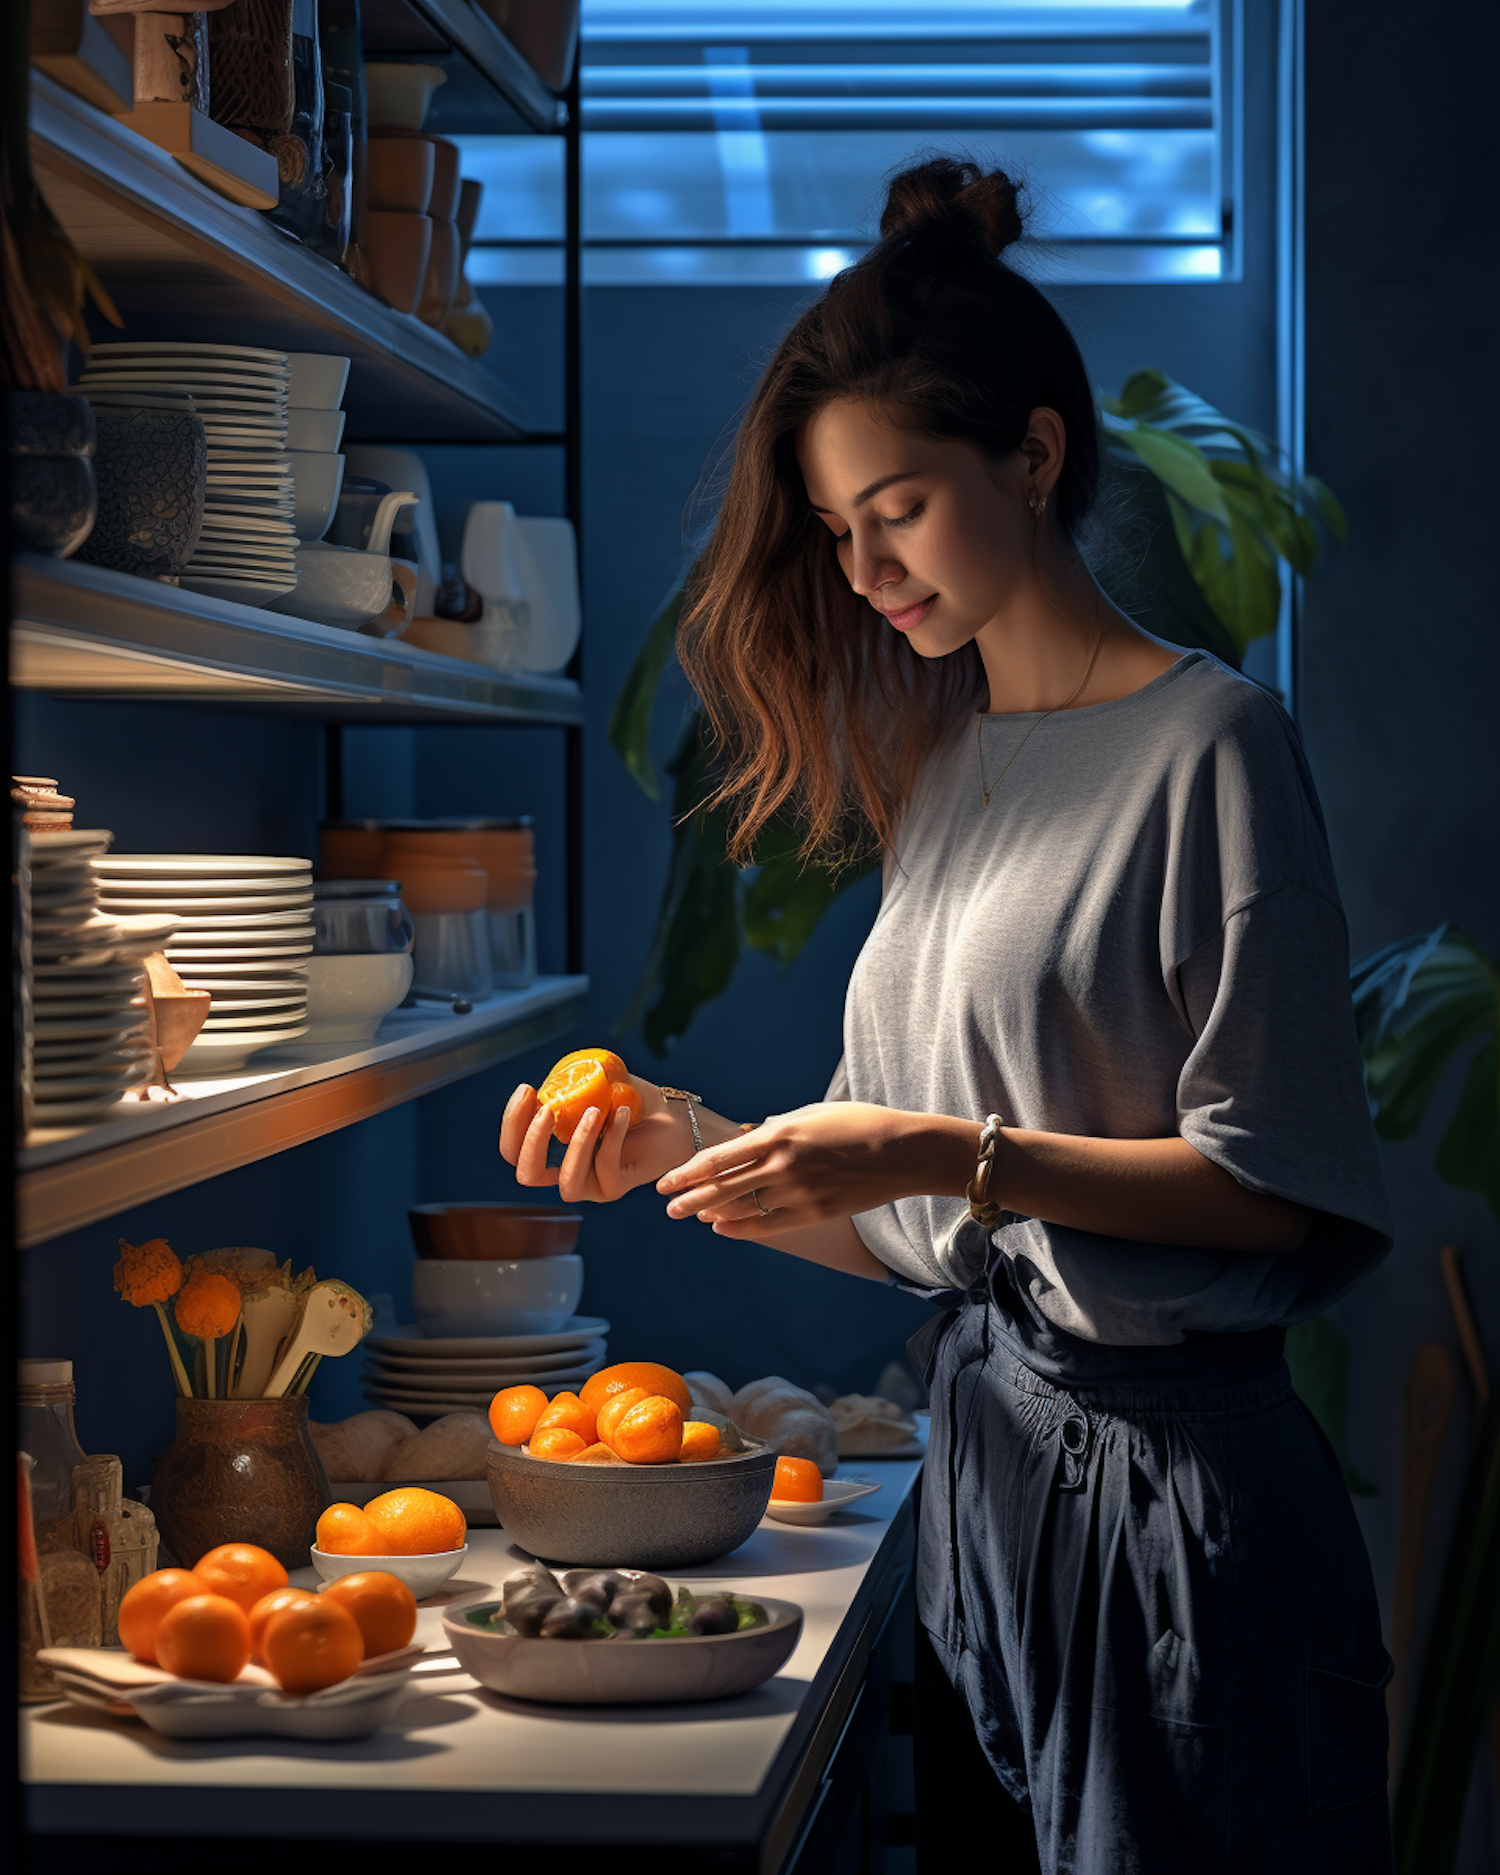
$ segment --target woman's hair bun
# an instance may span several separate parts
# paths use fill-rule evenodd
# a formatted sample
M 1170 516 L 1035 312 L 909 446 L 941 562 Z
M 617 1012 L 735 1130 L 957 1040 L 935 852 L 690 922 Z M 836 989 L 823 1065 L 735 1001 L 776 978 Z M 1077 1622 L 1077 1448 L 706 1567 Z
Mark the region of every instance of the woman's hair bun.
M 939 232 L 943 228 L 979 241 L 992 257 L 997 257 L 1024 232 L 1016 183 L 1002 170 L 985 171 L 971 161 L 936 156 L 897 174 L 890 183 L 880 222 L 882 238 Z

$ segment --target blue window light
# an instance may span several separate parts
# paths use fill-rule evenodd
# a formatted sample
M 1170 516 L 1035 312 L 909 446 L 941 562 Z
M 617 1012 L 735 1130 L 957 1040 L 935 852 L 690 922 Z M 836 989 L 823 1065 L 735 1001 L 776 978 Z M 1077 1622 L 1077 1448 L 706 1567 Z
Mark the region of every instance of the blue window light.
M 583 0 L 581 49 L 584 275 L 587 284 L 791 284 L 828 278 L 860 253 L 871 238 L 886 174 L 937 147 L 1004 163 L 1027 181 L 1031 236 L 1018 258 L 1044 280 L 1105 283 L 1234 279 L 1236 0 L 941 0 L 924 7 L 907 0 Z M 469 276 L 478 284 L 561 280 L 562 147 L 556 138 L 463 137 L 465 172 L 487 183 Z

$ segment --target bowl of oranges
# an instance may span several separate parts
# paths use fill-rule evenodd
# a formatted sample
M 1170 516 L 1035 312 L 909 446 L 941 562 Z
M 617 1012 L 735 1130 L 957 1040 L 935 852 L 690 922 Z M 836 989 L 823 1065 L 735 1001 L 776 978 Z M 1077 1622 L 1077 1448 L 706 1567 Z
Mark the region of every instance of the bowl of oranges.
M 648 1569 L 687 1567 L 727 1554 L 744 1542 L 766 1511 L 775 1472 L 775 1452 L 769 1447 L 731 1451 L 717 1426 L 696 1418 L 690 1394 L 682 1375 L 658 1362 L 623 1362 L 594 1373 L 577 1393 L 561 1392 L 550 1401 L 537 1387 L 508 1387 L 493 1397 L 489 1417 L 494 1437 L 486 1454 L 491 1498 L 506 1532 L 531 1555 L 565 1563 Z
M 367 1569 L 318 1593 L 289 1585 L 286 1569 L 267 1551 L 253 1544 L 230 1543 L 208 1552 L 190 1569 L 157 1569 L 132 1586 L 121 1601 L 117 1624 L 123 1648 L 60 1648 L 43 1650 L 48 1664 L 74 1699 L 110 1710 L 132 1712 L 161 1734 L 177 1738 L 263 1734 L 323 1740 L 363 1737 L 393 1716 L 403 1699 L 415 1658 L 416 1600 L 409 1588 L 388 1571 Z
M 447 1496 L 415 1486 L 400 1486 L 370 1501 L 362 1508 L 346 1502 L 332 1504 L 320 1515 L 310 1561 L 325 1582 L 332 1584 L 374 1569 L 388 1573 L 405 1585 L 417 1601 L 429 1597 L 456 1573 L 467 1554 L 467 1521 L 461 1509 Z

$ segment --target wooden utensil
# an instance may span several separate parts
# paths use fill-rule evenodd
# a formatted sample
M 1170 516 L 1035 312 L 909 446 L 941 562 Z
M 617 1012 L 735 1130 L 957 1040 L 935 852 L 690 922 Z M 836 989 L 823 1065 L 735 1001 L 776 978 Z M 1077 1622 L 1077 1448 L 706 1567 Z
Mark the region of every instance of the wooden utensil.
M 278 1350 L 295 1329 L 302 1311 L 303 1294 L 279 1278 L 247 1292 L 243 1299 L 242 1316 L 244 1353 L 238 1376 L 231 1384 L 232 1397 L 246 1399 L 263 1397 L 277 1360 Z
M 1450 1348 L 1431 1342 L 1421 1345 L 1413 1358 L 1407 1382 L 1402 1514 L 1392 1610 L 1391 1635 L 1394 1674 L 1387 1693 L 1390 1744 L 1388 1760 L 1393 1785 L 1399 1767 L 1403 1743 L 1403 1711 L 1420 1587 L 1423 1554 L 1437 1469 L 1452 1412 L 1456 1383 L 1456 1360 Z
M 324 1280 L 308 1291 L 301 1322 L 281 1356 L 264 1390 L 264 1397 L 280 1398 L 290 1386 L 305 1358 L 312 1354 L 341 1355 L 350 1351 L 369 1332 L 373 1313 L 364 1298 L 347 1285 L 335 1280 Z

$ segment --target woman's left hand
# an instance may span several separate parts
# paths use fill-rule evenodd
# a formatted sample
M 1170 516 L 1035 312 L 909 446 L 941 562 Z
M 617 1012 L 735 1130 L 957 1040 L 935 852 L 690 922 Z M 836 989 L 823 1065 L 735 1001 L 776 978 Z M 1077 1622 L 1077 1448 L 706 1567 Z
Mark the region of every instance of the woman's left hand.
M 670 1198 L 669 1217 L 698 1217 L 723 1235 L 757 1240 L 870 1210 L 916 1192 L 944 1192 L 966 1164 L 963 1141 L 949 1142 L 947 1128 L 962 1125 L 867 1103 L 837 1101 L 812 1104 L 769 1118 L 746 1134 L 697 1154 L 658 1181 L 657 1191 Z

